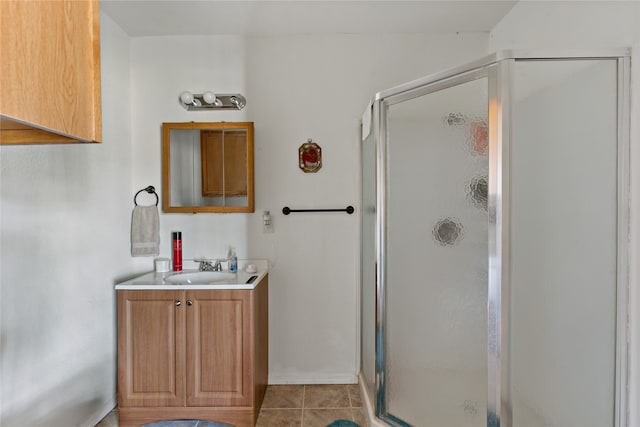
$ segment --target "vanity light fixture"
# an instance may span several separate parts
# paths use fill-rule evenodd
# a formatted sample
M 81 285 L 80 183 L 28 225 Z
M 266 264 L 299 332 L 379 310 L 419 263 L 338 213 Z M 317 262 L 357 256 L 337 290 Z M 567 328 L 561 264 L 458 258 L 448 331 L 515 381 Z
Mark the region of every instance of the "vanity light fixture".
M 240 94 L 214 94 L 211 90 L 200 94 L 195 94 L 189 91 L 185 91 L 180 94 L 179 99 L 180 104 L 188 111 L 197 110 L 224 109 L 234 109 L 241 110 L 246 104 L 246 99 Z

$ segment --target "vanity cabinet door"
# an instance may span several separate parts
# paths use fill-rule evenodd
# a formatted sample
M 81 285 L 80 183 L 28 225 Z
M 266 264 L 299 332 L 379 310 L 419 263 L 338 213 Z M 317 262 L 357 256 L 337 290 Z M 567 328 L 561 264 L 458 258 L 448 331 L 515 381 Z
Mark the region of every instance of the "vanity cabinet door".
M 186 328 L 187 406 L 251 406 L 253 395 L 253 384 L 251 332 L 251 298 L 252 292 L 244 290 L 226 290 L 206 291 L 186 291 L 187 311 Z
M 184 291 L 134 290 L 120 290 L 118 294 L 118 404 L 123 407 L 138 406 L 143 407 L 176 406 L 185 406 L 185 312 L 187 308 L 184 297 Z

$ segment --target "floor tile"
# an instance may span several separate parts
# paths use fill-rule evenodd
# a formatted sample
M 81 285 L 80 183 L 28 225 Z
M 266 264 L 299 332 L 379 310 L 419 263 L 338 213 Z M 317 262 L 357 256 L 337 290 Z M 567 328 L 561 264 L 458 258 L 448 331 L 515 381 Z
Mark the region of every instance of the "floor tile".
M 351 409 L 347 408 L 339 408 L 337 409 L 304 409 L 302 427 L 325 427 L 332 423 L 333 421 L 341 419 L 353 421 L 352 416 Z
M 350 406 L 349 394 L 345 385 L 305 385 L 304 400 L 304 408 L 346 408 Z
M 354 407 L 360 407 L 362 406 L 362 402 L 360 392 L 360 388 L 358 384 L 350 384 L 346 386 L 346 387 L 348 391 L 350 399 L 351 406 Z
M 304 385 L 269 385 L 267 388 L 264 400 L 261 408 L 302 408 L 304 388 Z
M 353 421 L 364 427 L 366 426 L 366 415 L 363 411 L 359 386 L 352 384 L 347 385 L 269 385 L 267 389 L 256 427 L 325 427 L 336 420 L 343 419 Z M 118 427 L 118 414 L 116 408 L 101 421 L 96 427 Z M 183 420 L 161 423 L 153 426 L 172 427 L 193 427 L 194 421 Z M 201 420 L 198 427 L 208 427 Z
M 360 425 L 360 426 L 365 427 L 367 426 L 367 419 L 366 415 L 364 411 L 364 408 L 360 407 L 361 408 L 354 408 L 350 409 L 352 410 L 353 421 Z
M 302 409 L 261 409 L 257 422 L 256 427 L 300 427 L 302 418 Z

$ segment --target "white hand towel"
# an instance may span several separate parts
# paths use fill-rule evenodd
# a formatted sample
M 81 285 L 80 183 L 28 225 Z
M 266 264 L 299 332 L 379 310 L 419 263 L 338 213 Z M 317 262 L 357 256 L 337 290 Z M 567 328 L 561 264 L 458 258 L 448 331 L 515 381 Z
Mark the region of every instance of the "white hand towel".
M 159 255 L 159 245 L 160 241 L 159 234 L 159 215 L 157 206 L 135 206 L 132 213 L 131 236 L 131 254 L 133 257 L 150 256 L 155 256 Z

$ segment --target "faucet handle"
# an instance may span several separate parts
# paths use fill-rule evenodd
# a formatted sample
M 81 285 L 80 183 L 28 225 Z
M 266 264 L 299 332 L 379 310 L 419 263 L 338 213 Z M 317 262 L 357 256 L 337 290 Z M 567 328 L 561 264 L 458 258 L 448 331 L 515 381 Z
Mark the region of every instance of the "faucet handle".
M 198 262 L 199 264 L 199 271 L 222 271 L 222 267 L 221 262 L 223 260 L 215 259 L 194 259 L 194 262 Z
M 198 270 L 201 271 L 214 271 L 214 267 L 211 262 L 215 260 L 199 259 L 194 259 L 194 262 L 198 262 L 199 266 Z

